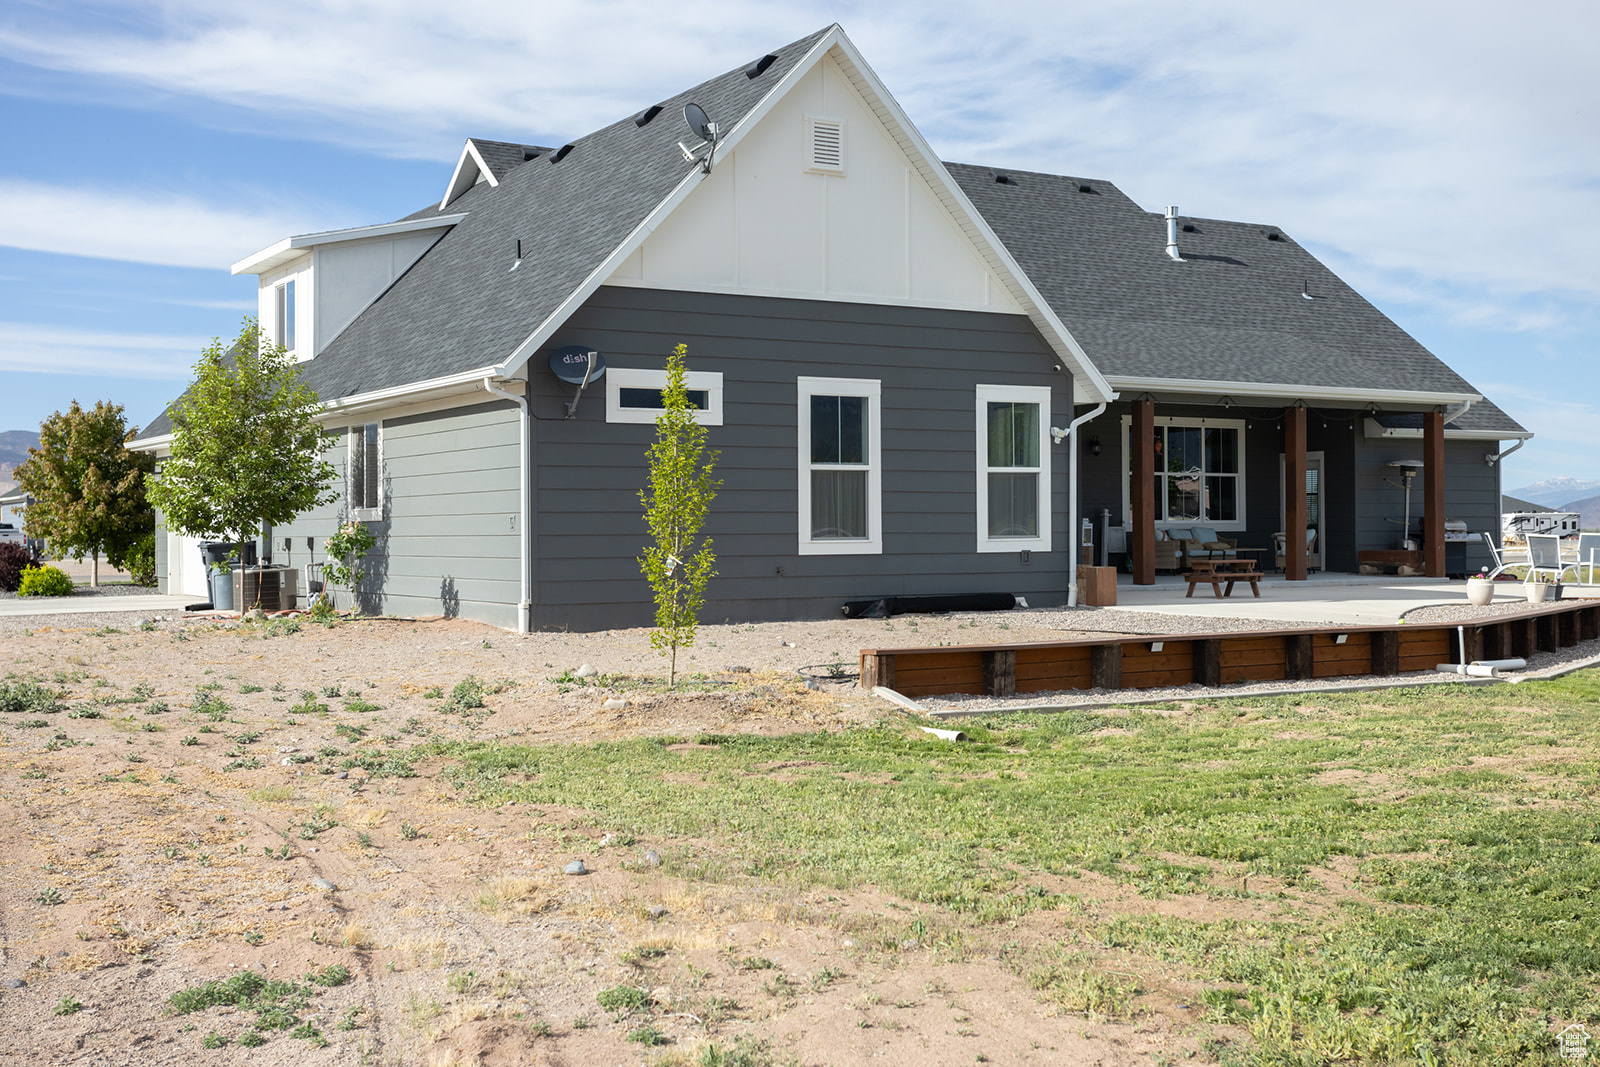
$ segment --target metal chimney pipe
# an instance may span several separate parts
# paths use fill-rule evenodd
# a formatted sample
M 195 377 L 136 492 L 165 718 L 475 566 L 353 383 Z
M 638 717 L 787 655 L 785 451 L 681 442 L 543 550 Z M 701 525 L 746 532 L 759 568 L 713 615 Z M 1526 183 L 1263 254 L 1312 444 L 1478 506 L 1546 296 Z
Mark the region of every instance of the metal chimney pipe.
M 1177 234 L 1178 206 L 1168 206 L 1166 210 L 1166 222 L 1167 230 L 1166 253 L 1173 260 L 1177 262 L 1184 262 L 1179 250 Z

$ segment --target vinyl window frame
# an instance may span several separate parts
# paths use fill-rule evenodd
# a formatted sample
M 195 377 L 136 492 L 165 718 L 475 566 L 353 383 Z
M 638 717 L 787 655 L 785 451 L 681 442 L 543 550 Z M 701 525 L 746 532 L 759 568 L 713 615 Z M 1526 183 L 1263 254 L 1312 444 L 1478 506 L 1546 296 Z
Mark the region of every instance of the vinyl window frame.
M 974 450 L 976 469 L 976 552 L 983 553 L 1050 551 L 1052 538 L 1053 493 L 1050 433 L 1052 390 L 1047 386 L 1030 386 L 979 384 L 975 388 L 976 437 Z M 1031 404 L 1038 407 L 1039 463 L 1037 467 L 990 466 L 988 451 L 988 407 L 989 403 L 1010 403 Z M 989 475 L 997 473 L 1023 473 L 1034 471 L 1038 478 L 1038 535 L 1029 537 L 992 537 L 988 531 Z
M 881 555 L 883 551 L 882 522 L 882 459 L 881 380 L 801 376 L 797 380 L 798 555 Z M 814 471 L 830 469 L 866 470 L 866 495 L 867 536 L 863 538 L 818 539 L 812 536 L 812 475 Z M 817 464 L 812 462 L 811 399 L 817 396 L 837 396 L 860 397 L 866 400 L 867 431 L 864 464 Z
M 1248 484 L 1247 465 L 1248 446 L 1245 420 L 1180 415 L 1176 416 L 1156 416 L 1153 421 L 1156 427 L 1187 429 L 1232 429 L 1236 431 L 1237 451 L 1235 458 L 1236 471 L 1229 473 L 1202 471 L 1202 481 L 1208 477 L 1231 477 L 1235 479 L 1236 520 L 1166 518 L 1166 480 L 1168 472 L 1155 471 L 1155 505 L 1161 516 L 1153 523 L 1158 530 L 1204 526 L 1220 532 L 1244 532 L 1248 526 L 1246 496 Z M 1131 526 L 1132 520 L 1132 416 L 1126 414 L 1121 418 L 1123 445 L 1123 468 L 1122 485 L 1124 522 Z
M 297 332 L 296 279 L 291 277 L 274 285 L 273 297 L 274 305 L 274 334 L 273 341 L 292 353 L 297 351 Z
M 607 367 L 604 379 L 606 391 L 606 421 L 610 423 L 633 424 L 654 424 L 663 409 L 658 407 L 623 406 L 621 394 L 623 389 L 640 389 L 663 390 L 666 385 L 666 369 Z M 707 407 L 693 411 L 694 422 L 707 426 L 723 426 L 723 376 L 721 372 L 685 371 L 685 385 L 688 390 L 706 391 Z
M 382 421 L 350 425 L 346 433 L 346 498 L 350 519 L 362 522 L 377 521 L 382 518 L 384 499 L 384 436 Z M 365 475 L 369 456 L 365 451 L 366 433 L 370 427 L 374 432 L 375 446 L 371 459 L 375 460 L 377 469 L 370 499 L 365 492 L 366 486 L 357 484 L 358 475 Z

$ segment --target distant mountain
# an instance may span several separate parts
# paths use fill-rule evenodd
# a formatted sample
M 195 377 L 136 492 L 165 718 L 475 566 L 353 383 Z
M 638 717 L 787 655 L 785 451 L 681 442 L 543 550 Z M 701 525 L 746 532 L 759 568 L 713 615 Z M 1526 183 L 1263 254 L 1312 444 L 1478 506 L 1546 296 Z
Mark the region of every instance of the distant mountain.
M 1507 491 L 1507 495 L 1513 496 L 1545 506 L 1569 511 L 1577 509 L 1568 504 L 1600 493 L 1600 480 L 1584 480 L 1568 477 L 1559 477 L 1538 482 L 1528 486 Z
M 18 430 L 0 432 L 0 481 L 12 482 L 11 473 L 14 469 L 28 458 L 28 449 L 39 445 L 38 431 Z
M 1587 530 L 1600 530 L 1600 494 L 1567 503 L 1562 510 L 1576 512 L 1580 515 L 1580 528 Z

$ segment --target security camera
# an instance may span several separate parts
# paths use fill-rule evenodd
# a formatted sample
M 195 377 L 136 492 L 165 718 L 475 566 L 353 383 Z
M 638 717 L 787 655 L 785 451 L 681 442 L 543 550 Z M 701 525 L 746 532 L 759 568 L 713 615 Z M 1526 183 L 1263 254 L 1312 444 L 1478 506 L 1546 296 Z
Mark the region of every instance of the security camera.
M 1061 445 L 1070 434 L 1070 430 L 1055 427 L 1051 427 L 1049 432 L 1055 445 Z

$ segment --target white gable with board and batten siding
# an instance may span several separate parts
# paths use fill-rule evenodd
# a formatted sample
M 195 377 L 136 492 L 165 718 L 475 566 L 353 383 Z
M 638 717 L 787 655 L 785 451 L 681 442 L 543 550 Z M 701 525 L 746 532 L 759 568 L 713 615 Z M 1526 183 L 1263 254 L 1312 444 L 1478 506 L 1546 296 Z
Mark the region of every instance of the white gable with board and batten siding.
M 833 52 L 814 65 L 741 137 L 732 152 L 719 156 L 712 171 L 608 278 L 606 284 L 957 309 L 1020 314 L 1025 312 L 840 65 Z

